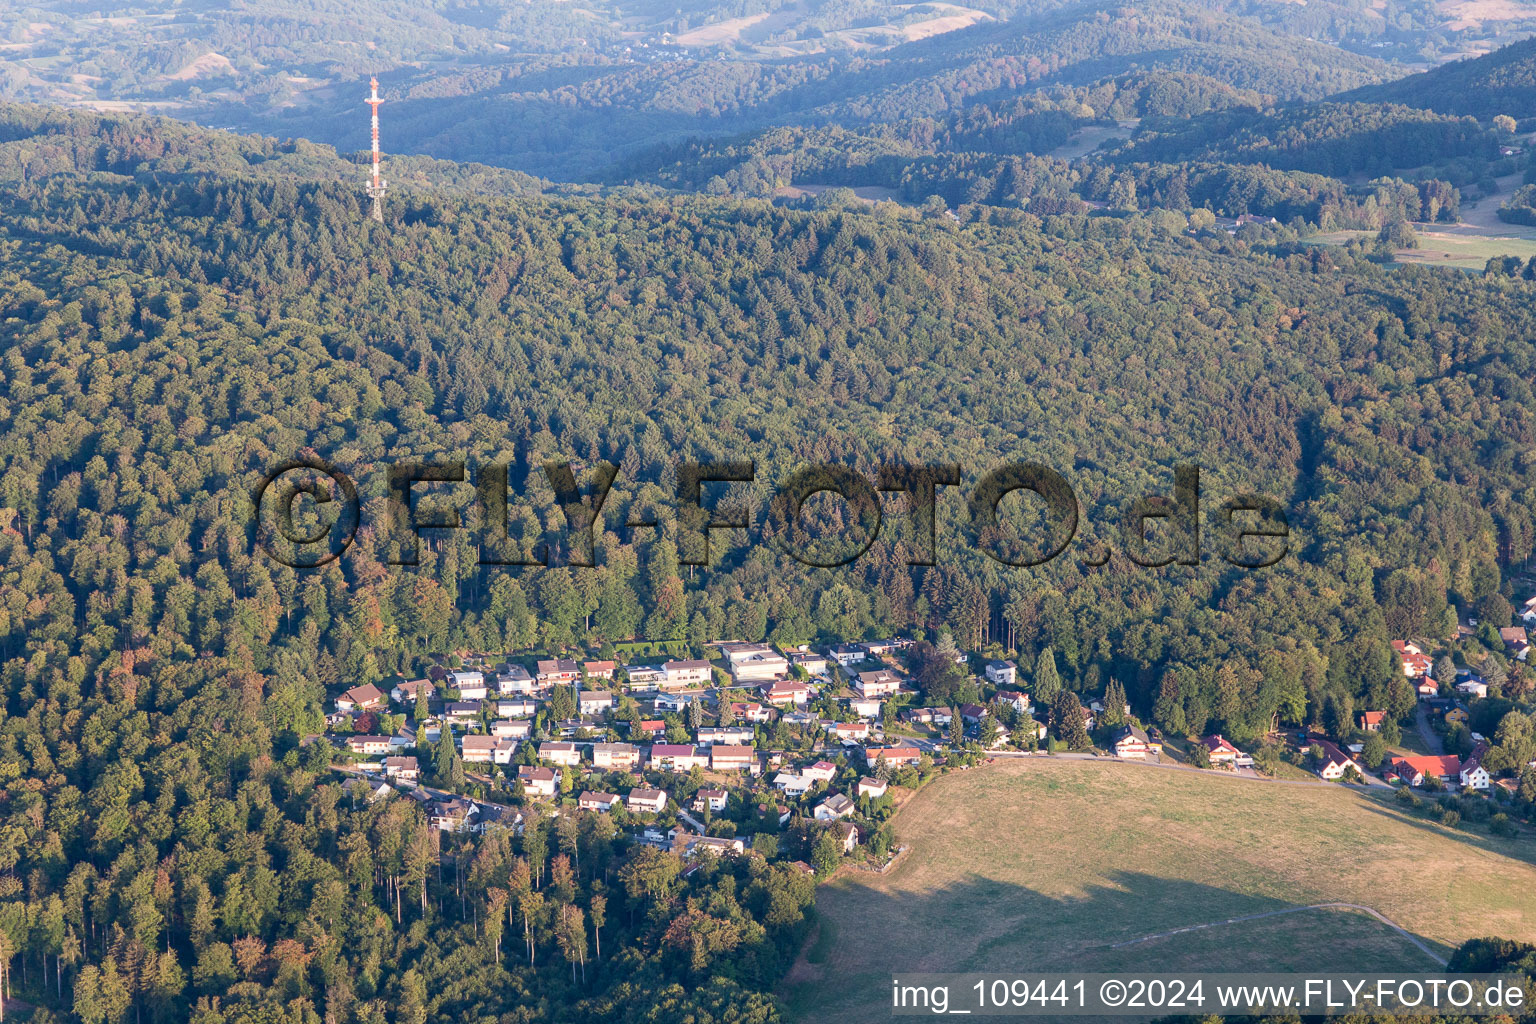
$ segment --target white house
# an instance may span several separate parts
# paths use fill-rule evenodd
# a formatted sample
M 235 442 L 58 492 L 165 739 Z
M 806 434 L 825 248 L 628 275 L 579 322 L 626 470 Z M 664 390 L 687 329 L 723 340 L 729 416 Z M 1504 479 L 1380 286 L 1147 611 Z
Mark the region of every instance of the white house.
M 556 770 L 541 766 L 525 766 L 519 768 L 518 776 L 526 793 L 532 796 L 553 797 L 559 782 L 560 774 Z
M 451 685 L 459 691 L 461 700 L 484 700 L 488 694 L 484 674 L 478 671 L 455 671 L 450 674 Z
M 630 791 L 626 799 L 626 808 L 632 812 L 659 813 L 665 810 L 668 798 L 664 791 L 649 789 L 636 789 Z
M 773 781 L 776 788 L 788 795 L 798 797 L 808 792 L 812 785 L 812 780 L 806 778 L 798 773 L 785 771 L 777 774 Z
M 661 685 L 668 689 L 683 689 L 708 686 L 712 680 L 712 667 L 709 661 L 702 660 L 667 661 L 662 667 L 662 676 Z
M 988 663 L 985 668 L 985 676 L 988 682 L 1000 687 L 1011 687 L 1015 685 L 1017 680 L 1017 666 L 1012 660 L 995 660 Z
M 833 794 L 817 805 L 813 813 L 814 819 L 822 821 L 830 821 L 839 820 L 851 814 L 856 809 L 854 804 L 845 794 Z
M 888 670 L 882 670 L 860 672 L 854 685 L 860 694 L 866 698 L 888 696 L 899 691 L 901 687 L 901 679 Z
M 556 741 L 539 744 L 538 752 L 540 759 L 567 766 L 575 766 L 580 764 L 581 760 L 580 748 L 575 743 Z

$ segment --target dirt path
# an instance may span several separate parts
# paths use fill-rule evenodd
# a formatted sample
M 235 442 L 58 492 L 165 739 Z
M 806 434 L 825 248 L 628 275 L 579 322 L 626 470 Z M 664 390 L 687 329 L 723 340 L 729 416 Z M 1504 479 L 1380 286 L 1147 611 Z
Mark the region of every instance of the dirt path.
M 1418 948 L 1441 967 L 1447 966 L 1447 960 L 1434 951 L 1421 939 L 1372 908 L 1363 905 L 1339 902 L 1330 902 L 1257 913 L 1173 929 L 1113 944 L 1109 948 L 1121 948 L 1185 933 L 1312 910 L 1327 909 L 1346 909 L 1364 913 L 1389 927 Z

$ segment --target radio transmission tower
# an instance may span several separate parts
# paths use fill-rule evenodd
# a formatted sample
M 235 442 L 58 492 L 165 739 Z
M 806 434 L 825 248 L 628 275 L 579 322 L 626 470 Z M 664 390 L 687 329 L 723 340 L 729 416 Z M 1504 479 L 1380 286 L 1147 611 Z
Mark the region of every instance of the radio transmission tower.
M 387 189 L 387 182 L 380 176 L 379 105 L 383 102 L 378 95 L 378 84 L 376 76 L 370 79 L 371 95 L 365 102 L 371 107 L 372 155 L 372 167 L 371 178 L 365 192 L 372 199 L 371 218 L 383 224 L 382 201 Z

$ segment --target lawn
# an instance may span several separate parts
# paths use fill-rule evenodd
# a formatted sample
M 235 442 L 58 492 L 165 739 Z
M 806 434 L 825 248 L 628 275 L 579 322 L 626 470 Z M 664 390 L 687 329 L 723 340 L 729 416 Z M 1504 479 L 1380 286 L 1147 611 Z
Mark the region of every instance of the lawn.
M 882 1000 L 893 972 L 1178 969 L 1435 969 L 1435 962 L 1401 935 L 1364 914 L 1345 910 L 1305 910 L 1123 945 L 1140 937 L 1232 917 L 1341 901 L 1370 907 L 1417 935 L 1442 957 L 1467 938 L 1492 934 L 1536 942 L 1536 868 L 1516 844 L 1404 817 L 1388 801 L 1335 786 L 1293 785 L 1120 764 L 1034 759 L 945 777 L 916 795 L 894 819 L 899 838 L 913 849 L 888 877 L 845 872 L 818 893 L 818 909 L 837 935 L 835 945 L 798 964 L 782 992 L 795 1020 L 860 1022 L 887 1019 Z

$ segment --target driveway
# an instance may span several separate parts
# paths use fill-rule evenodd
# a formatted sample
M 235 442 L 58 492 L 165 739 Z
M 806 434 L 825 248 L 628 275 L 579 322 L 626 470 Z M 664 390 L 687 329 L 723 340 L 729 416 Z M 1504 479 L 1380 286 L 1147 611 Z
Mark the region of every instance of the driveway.
M 1443 755 L 1444 751 L 1441 739 L 1431 726 L 1422 701 L 1416 709 L 1416 726 L 1419 734 L 1427 750 L 1434 755 Z

